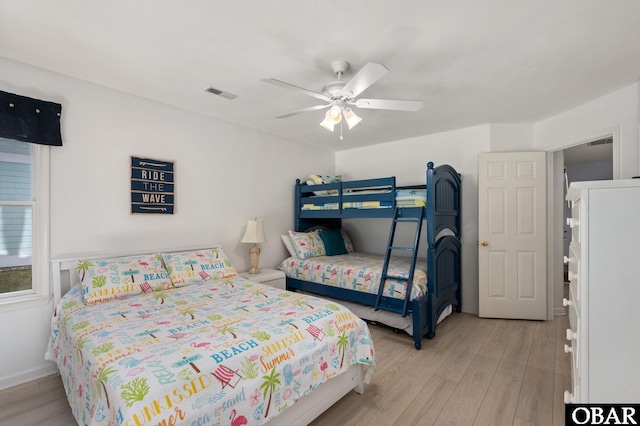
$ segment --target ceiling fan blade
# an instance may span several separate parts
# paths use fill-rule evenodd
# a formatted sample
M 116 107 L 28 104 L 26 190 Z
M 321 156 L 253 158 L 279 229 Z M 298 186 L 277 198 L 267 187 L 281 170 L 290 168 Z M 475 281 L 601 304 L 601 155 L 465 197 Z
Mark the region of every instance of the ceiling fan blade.
M 398 111 L 419 111 L 423 106 L 423 101 L 407 100 L 371 99 L 358 99 L 353 103 L 357 108 L 372 109 L 397 110 Z
M 303 113 L 322 109 L 327 108 L 331 106 L 331 104 L 326 104 L 328 105 L 318 105 L 298 110 L 285 114 L 275 117 L 278 118 L 286 118 Z
M 294 90 L 299 91 L 308 95 L 328 102 L 331 100 L 329 97 L 317 92 L 312 91 L 298 86 L 275 79 L 271 78 L 266 78 L 261 81 L 272 84 L 289 89 L 293 89 Z
M 347 97 L 353 99 L 389 72 L 389 70 L 381 64 L 369 62 L 362 67 L 343 88 L 342 91 Z

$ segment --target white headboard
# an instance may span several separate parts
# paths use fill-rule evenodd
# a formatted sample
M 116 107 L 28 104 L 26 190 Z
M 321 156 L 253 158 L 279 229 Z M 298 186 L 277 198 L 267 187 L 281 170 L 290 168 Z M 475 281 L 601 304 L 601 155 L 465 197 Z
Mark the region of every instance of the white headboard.
M 117 252 L 89 253 L 69 255 L 51 260 L 52 268 L 52 281 L 53 287 L 54 307 L 56 307 L 62 295 L 78 282 L 80 278 L 76 269 L 76 260 L 80 259 L 87 260 L 91 260 L 129 256 L 158 253 L 164 253 L 197 250 L 202 250 L 214 248 L 219 248 L 222 246 L 215 244 L 203 245 L 169 248 L 153 250 L 121 251 Z

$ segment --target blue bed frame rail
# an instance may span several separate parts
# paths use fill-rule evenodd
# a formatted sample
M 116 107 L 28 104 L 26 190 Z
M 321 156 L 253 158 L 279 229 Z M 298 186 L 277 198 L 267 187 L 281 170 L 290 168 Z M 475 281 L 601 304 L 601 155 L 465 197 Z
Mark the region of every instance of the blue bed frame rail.
M 461 229 L 460 176 L 454 168 L 448 165 L 435 166 L 429 161 L 426 173 L 426 185 L 397 186 L 395 177 L 390 177 L 315 185 L 308 185 L 297 180 L 295 187 L 295 231 L 304 231 L 317 227 L 340 228 L 342 218 L 393 218 L 396 208 L 396 189 L 426 189 L 427 205 L 423 207 L 427 230 L 427 264 L 428 292 L 421 300 L 411 300 L 411 311 L 413 319 L 413 335 L 416 348 L 420 349 L 423 334 L 434 338 L 437 320 L 444 309 L 453 304 L 459 312 L 461 308 L 461 267 L 460 244 Z M 311 283 L 287 277 L 287 288 L 297 289 L 374 306 L 376 295 Z M 344 203 L 352 201 L 385 201 L 392 207 L 363 209 L 343 208 Z M 302 210 L 303 205 L 312 203 L 337 203 L 337 210 Z M 403 300 L 384 297 L 381 303 L 394 309 L 402 304 Z M 415 217 L 419 208 L 400 208 L 400 214 L 409 217 Z M 360 191 L 373 189 L 384 191 L 372 193 L 356 193 Z M 321 191 L 334 191 L 333 195 L 314 195 Z M 442 230 L 449 230 L 449 235 L 436 239 Z

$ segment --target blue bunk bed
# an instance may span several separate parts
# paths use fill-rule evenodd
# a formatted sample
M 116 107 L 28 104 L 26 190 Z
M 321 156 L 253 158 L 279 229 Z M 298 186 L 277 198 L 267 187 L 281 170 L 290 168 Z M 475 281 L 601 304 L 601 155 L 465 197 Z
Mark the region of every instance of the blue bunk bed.
M 411 316 L 413 334 L 416 350 L 421 348 L 423 335 L 434 338 L 438 318 L 448 306 L 453 305 L 459 313 L 461 306 L 461 268 L 460 245 L 461 228 L 460 215 L 460 176 L 453 167 L 446 165 L 435 166 L 429 161 L 426 172 L 426 185 L 408 186 L 397 186 L 394 177 L 312 185 L 297 180 L 295 187 L 295 231 L 302 232 L 318 228 L 341 229 L 341 220 L 348 218 L 390 218 L 392 223 L 383 269 L 382 284 L 389 278 L 400 278 L 386 275 L 386 270 L 392 250 L 407 249 L 412 252 L 412 261 L 407 284 L 409 290 L 416 263 L 424 260 L 416 259 L 422 226 L 426 226 L 427 236 L 427 292 L 420 298 L 409 300 L 410 291 L 406 290 L 406 300 L 383 296 L 384 285 L 380 285 L 378 294 L 367 293 L 301 280 L 287 275 L 287 289 L 299 290 L 371 306 L 378 309 Z M 416 224 L 416 236 L 413 247 L 395 247 L 393 243 L 396 223 L 413 220 Z M 397 199 L 398 191 L 407 190 L 426 191 L 426 207 L 405 207 Z

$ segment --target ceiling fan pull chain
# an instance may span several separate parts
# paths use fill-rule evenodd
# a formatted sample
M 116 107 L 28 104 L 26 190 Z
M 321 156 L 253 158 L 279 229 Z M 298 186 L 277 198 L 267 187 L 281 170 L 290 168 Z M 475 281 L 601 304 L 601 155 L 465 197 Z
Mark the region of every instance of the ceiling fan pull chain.
M 343 122 L 341 119 L 340 124 L 340 140 L 343 140 L 343 134 L 342 136 L 343 126 Z

